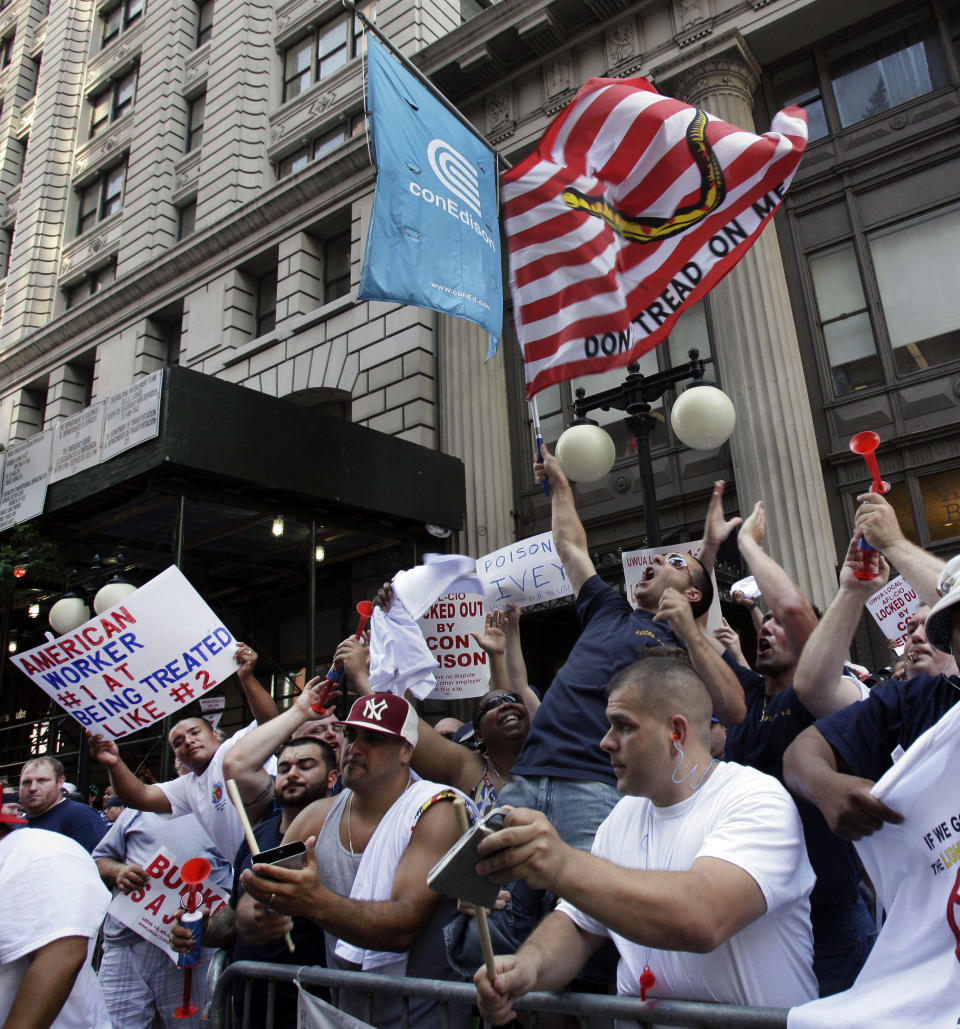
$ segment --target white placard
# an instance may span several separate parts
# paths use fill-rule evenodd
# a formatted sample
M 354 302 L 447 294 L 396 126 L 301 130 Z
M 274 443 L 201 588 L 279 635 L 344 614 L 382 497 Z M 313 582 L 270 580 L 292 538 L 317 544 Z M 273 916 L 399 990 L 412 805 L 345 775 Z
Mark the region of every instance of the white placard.
M 702 539 L 690 542 L 624 552 L 622 558 L 627 599 L 635 610 L 637 606 L 634 591 L 642 576 L 645 567 L 651 563 L 653 558 L 658 555 L 679 554 L 685 557 L 699 558 L 703 543 Z M 711 632 L 722 625 L 722 614 L 715 577 L 712 571 L 710 576 L 714 591 L 713 599 L 707 614 L 707 629 Z
M 54 427 L 50 477 L 50 483 L 56 482 L 96 465 L 100 462 L 105 409 L 102 402 L 84 409 L 69 417 L 58 422 Z
M 555 547 L 552 532 L 546 532 L 517 542 L 478 559 L 477 574 L 484 585 L 488 602 L 494 607 L 503 609 L 512 601 L 522 607 L 573 595 L 573 591 Z
M 185 904 L 189 886 L 182 882 L 179 873 L 182 862 L 178 857 L 161 847 L 151 861 L 144 867 L 149 877 L 147 883 L 128 894 L 117 893 L 109 905 L 108 913 L 129 928 L 164 951 L 176 963 L 179 955 L 169 946 L 168 935 L 171 926 L 181 908 L 181 903 Z M 197 889 L 198 907 L 210 906 L 211 915 L 228 903 L 229 897 L 213 884 L 205 883 Z M 187 860 L 197 855 L 188 855 L 182 860 Z
M 417 622 L 431 652 L 436 656 L 438 668 L 434 672 L 438 686 L 428 695 L 432 699 L 449 699 L 481 696 L 488 691 L 490 678 L 489 656 L 478 644 L 470 632 L 484 633 L 486 602 L 482 595 L 474 593 L 449 593 L 439 598 Z
M 159 433 L 159 420 L 163 371 L 160 369 L 117 394 L 106 399 L 103 437 L 102 460 L 105 461 L 124 451 L 156 437 Z
M 110 738 L 124 737 L 163 719 L 215 687 L 238 669 L 235 657 L 236 641 L 177 567 L 171 566 L 121 602 L 67 634 L 29 651 L 9 656 L 12 662 L 85 728 Z
M 223 711 L 225 707 L 225 697 L 221 695 L 216 696 L 204 696 L 199 699 L 200 710 L 205 714 L 209 712 Z
M 902 654 L 907 641 L 907 627 L 910 617 L 923 604 L 915 590 L 902 576 L 898 576 L 876 592 L 866 602 L 867 608 L 886 638 L 898 655 Z
M 0 497 L 0 532 L 38 515 L 43 511 L 49 475 L 53 430 L 47 430 L 9 448 L 5 456 L 2 493 Z

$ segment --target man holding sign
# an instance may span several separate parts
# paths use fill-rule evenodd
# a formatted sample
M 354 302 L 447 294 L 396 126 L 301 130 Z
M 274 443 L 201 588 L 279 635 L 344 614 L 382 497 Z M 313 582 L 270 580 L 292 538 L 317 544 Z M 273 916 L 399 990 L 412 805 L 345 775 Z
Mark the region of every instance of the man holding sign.
M 144 784 L 121 759 L 116 743 L 96 735 L 90 735 L 91 752 L 98 762 L 107 767 L 116 794 L 128 807 L 160 814 L 182 815 L 193 812 L 222 855 L 230 861 L 243 840 L 242 825 L 226 793 L 223 771 L 224 758 L 235 743 L 258 724 L 268 721 L 278 714 L 276 704 L 252 674 L 257 654 L 245 645 L 240 643 L 235 656 L 240 666 L 238 678 L 255 720 L 224 743 L 202 717 L 192 717 L 179 720 L 169 733 L 169 743 L 176 757 L 191 773 L 171 782 L 155 785 Z M 272 780 L 263 789 L 261 797 L 249 800 L 247 808 L 252 822 L 260 818 L 273 797 Z
M 707 686 L 715 715 L 726 725 L 738 724 L 744 713 L 743 693 L 732 671 L 727 666 L 695 619 L 708 611 L 713 595 L 711 580 L 697 559 L 679 554 L 656 555 L 635 589 L 636 611 L 624 596 L 600 578 L 590 558 L 586 534 L 576 510 L 572 489 L 558 461 L 543 447 L 543 463 L 533 465 L 538 479 L 549 483 L 552 506 L 552 530 L 555 546 L 575 595 L 581 635 L 546 692 L 508 783 L 500 794 L 500 803 L 539 810 L 546 815 L 564 841 L 575 849 L 590 850 L 597 828 L 618 801 L 616 778 L 599 743 L 607 732 L 605 688 L 616 673 L 634 662 L 648 646 L 685 646 L 694 668 Z M 545 895 L 520 881 L 506 887 L 513 893 L 506 912 L 493 912 L 490 921 L 495 949 L 511 953 L 523 942 L 537 918 Z M 483 958 L 473 920 L 462 920 L 448 939 L 448 953 L 456 968 L 470 975 Z
M 92 854 L 104 882 L 119 894 L 140 896 L 148 910 L 159 904 L 160 892 L 175 894 L 182 885 L 175 869 L 191 857 L 202 856 L 212 864 L 211 880 L 222 888 L 229 890 L 232 867 L 219 853 L 193 814 L 172 818 L 126 808 Z M 182 973 L 165 949 L 109 913 L 104 924 L 104 944 L 99 976 L 114 1029 L 148 1029 L 155 1024 L 183 1027 L 199 1026 L 198 1015 L 185 1020 L 176 1018 L 173 1013 L 181 1001 L 183 986 Z M 162 880 L 152 884 L 150 870 L 161 845 L 179 858 L 175 868 L 165 868 Z M 213 951 L 207 947 L 193 973 L 201 985 Z M 183 775 L 193 774 L 178 763 Z

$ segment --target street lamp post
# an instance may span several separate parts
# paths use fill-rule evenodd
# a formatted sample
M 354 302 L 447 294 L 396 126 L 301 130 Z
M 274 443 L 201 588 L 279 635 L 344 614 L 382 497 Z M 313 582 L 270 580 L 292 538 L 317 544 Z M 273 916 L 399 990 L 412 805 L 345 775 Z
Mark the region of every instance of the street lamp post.
M 564 435 L 571 434 L 565 448 L 563 436 L 557 445 L 558 458 L 564 463 L 563 451 L 577 450 L 576 430 L 588 426 L 593 435 L 606 432 L 586 417 L 591 411 L 616 409 L 626 413 L 626 423 L 636 443 L 648 546 L 660 546 L 661 537 L 649 440 L 655 419 L 651 412 L 651 404 L 660 399 L 668 388 L 689 379 L 693 381 L 682 397 L 691 396 L 690 401 L 681 407 L 681 397 L 674 406 L 673 427 L 679 439 L 696 449 L 712 449 L 726 441 L 732 431 L 735 415 L 729 399 L 704 378 L 705 365 L 697 348 L 688 351 L 689 363 L 648 376 L 640 373 L 638 363 L 629 364 L 626 380 L 619 385 L 589 396 L 583 387 L 576 388 L 574 404 L 575 421 Z

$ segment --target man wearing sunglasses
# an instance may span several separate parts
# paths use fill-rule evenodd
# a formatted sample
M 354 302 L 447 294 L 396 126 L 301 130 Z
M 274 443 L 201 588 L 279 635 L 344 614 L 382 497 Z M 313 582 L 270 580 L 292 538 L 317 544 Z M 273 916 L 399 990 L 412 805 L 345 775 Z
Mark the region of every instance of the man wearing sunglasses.
M 882 829 L 884 823 L 901 823 L 902 815 L 888 807 L 870 792 L 873 785 L 918 738 L 960 700 L 960 682 L 956 662 L 945 673 L 916 675 L 905 681 L 891 679 L 873 688 L 865 701 L 846 707 L 819 721 L 799 735 L 784 755 L 784 781 L 797 795 L 819 807 L 832 831 L 844 839 L 856 840 Z M 880 495 L 869 493 L 858 498 L 862 503 L 856 516 L 855 533 L 864 535 L 870 545 L 884 552 L 925 602 L 933 605 L 924 627 L 927 641 L 944 654 L 960 652 L 960 555 L 947 564 L 903 538 L 894 510 Z M 812 656 L 818 658 L 820 688 L 839 688 L 839 674 L 862 608 L 862 597 L 858 604 L 842 587 L 810 641 Z M 818 687 L 811 676 L 807 692 Z
M 737 724 L 744 716 L 743 693 L 735 677 L 696 620 L 710 607 L 714 589 L 700 561 L 680 554 L 657 555 L 634 590 L 638 609 L 632 609 L 626 597 L 600 578 L 590 558 L 586 533 L 577 513 L 572 488 L 556 458 L 543 447 L 543 462 L 533 465 L 538 479 L 550 483 L 553 540 L 575 595 L 581 630 L 579 638 L 546 692 L 506 786 L 500 794 L 500 803 L 538 810 L 545 814 L 565 842 L 576 849 L 589 850 L 599 825 L 618 801 L 615 775 L 599 743 L 606 733 L 606 686 L 617 672 L 633 663 L 648 646 L 685 647 L 694 668 L 707 686 L 715 715 L 726 725 Z M 527 936 L 548 902 L 545 893 L 518 881 L 507 886 L 512 895 L 507 910 L 491 914 L 494 949 L 511 954 Z M 474 921 L 463 919 L 448 932 L 448 953 L 453 964 L 465 974 L 471 974 L 483 958 Z

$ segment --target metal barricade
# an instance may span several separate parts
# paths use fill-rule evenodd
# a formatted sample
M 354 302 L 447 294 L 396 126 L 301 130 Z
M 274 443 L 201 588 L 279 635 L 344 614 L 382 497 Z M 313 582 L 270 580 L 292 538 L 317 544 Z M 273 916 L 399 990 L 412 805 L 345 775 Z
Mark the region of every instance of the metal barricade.
M 373 995 L 387 995 L 403 998 L 402 1026 L 407 1027 L 407 998 L 433 999 L 442 1005 L 436 1029 L 447 1029 L 447 1004 L 472 1005 L 476 999 L 473 984 L 389 976 L 365 972 L 345 972 L 310 966 L 281 965 L 242 961 L 226 967 L 215 982 L 209 1016 L 214 1029 L 245 1029 L 243 1017 L 231 1025 L 228 1014 L 234 983 L 239 977 L 247 981 L 246 998 L 257 988 L 268 990 L 268 1021 L 248 1029 L 274 1029 L 272 994 L 278 983 L 291 983 L 298 979 L 305 985 L 327 987 L 335 998 L 336 990 L 345 989 L 368 995 L 371 1004 Z M 592 994 L 536 992 L 517 1000 L 516 1011 L 532 1012 L 530 1026 L 537 1027 L 536 1013 L 558 1013 L 575 1016 L 583 1027 L 609 1026 L 614 1019 L 634 1023 L 640 1026 L 694 1026 L 698 1029 L 786 1029 L 788 1009 L 738 1006 L 692 1001 L 641 1001 L 637 998 Z

